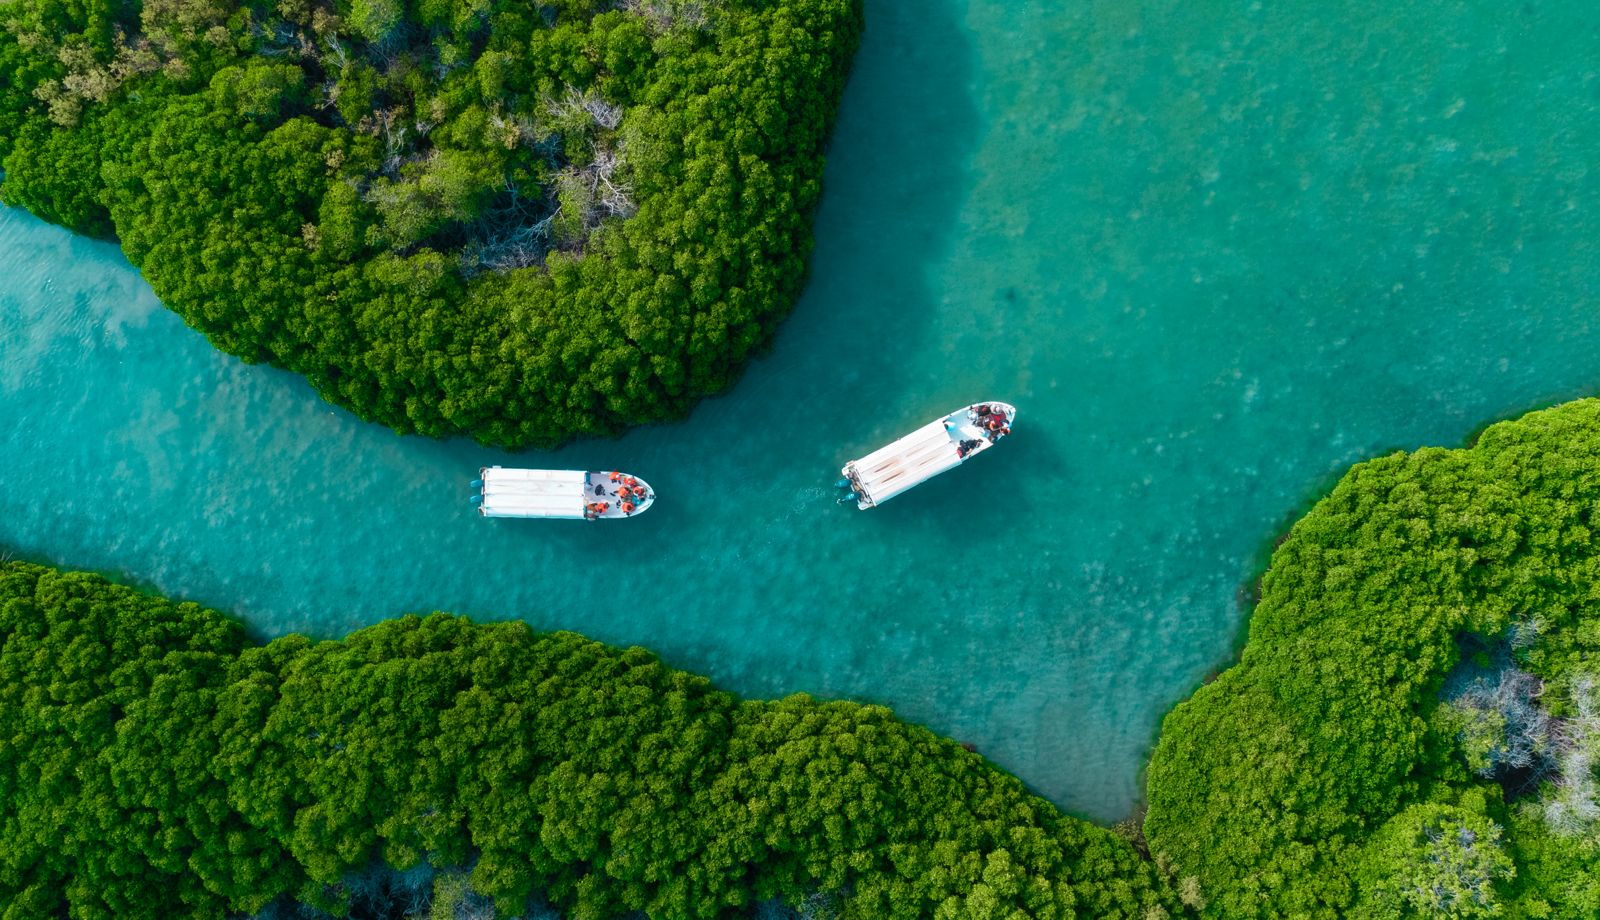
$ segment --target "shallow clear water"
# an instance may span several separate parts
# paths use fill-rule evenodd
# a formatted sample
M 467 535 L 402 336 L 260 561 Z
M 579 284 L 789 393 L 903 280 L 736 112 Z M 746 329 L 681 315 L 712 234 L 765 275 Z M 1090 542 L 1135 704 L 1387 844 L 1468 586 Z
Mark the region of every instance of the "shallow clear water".
M 101 570 L 241 613 L 265 635 L 301 630 L 330 636 L 399 612 L 443 608 L 646 645 L 747 695 L 811 692 L 879 701 L 978 748 L 1068 809 L 1109 820 L 1130 810 L 1160 715 L 1230 655 L 1245 615 L 1241 600 L 1275 536 L 1352 461 L 1395 448 L 1458 443 L 1487 421 L 1598 389 L 1599 188 L 1588 172 L 1599 139 L 1600 42 L 1587 5 L 1328 4 L 889 2 L 869 1 L 869 29 L 835 136 L 810 290 L 774 346 L 729 396 L 705 403 L 689 422 L 526 458 L 397 436 L 327 407 L 293 376 L 221 357 L 162 308 L 113 247 L 74 239 L 12 210 L 0 215 L 0 543 L 68 565 Z M 968 465 L 868 514 L 833 506 L 828 490 L 840 464 L 960 404 L 993 396 L 1021 407 L 1016 437 Z M 651 513 L 627 523 L 482 521 L 465 501 L 478 466 L 490 463 L 635 470 L 662 494 Z

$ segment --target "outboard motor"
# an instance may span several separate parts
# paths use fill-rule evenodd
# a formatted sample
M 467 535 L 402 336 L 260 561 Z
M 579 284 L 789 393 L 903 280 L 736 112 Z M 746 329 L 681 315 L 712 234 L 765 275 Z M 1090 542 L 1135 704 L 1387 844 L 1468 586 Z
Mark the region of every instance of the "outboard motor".
M 484 483 L 482 479 L 475 479 L 470 482 L 469 486 L 474 489 L 480 489 L 483 487 Z
M 835 483 L 835 488 L 841 490 L 841 494 L 836 497 L 836 504 L 844 504 L 857 501 L 858 497 L 855 488 L 854 484 L 850 478 L 846 477 L 839 480 Z
M 473 504 L 481 504 L 483 500 L 483 496 L 480 494 L 476 494 L 469 497 L 469 502 Z

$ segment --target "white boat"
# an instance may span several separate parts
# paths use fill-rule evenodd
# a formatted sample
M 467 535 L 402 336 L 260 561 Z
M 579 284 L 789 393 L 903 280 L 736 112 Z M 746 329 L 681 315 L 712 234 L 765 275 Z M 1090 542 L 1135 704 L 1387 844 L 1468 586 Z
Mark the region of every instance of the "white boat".
M 1007 434 L 1016 417 L 1016 408 L 1006 403 L 990 401 L 972 405 L 935 420 L 892 443 L 860 459 L 845 464 L 839 488 L 850 490 L 840 498 L 841 503 L 854 499 L 861 510 L 874 507 L 988 449 Z
M 645 481 L 629 474 L 617 472 L 520 469 L 495 466 L 480 469 L 480 479 L 472 484 L 480 492 L 472 498 L 482 516 L 489 517 L 579 519 L 595 520 L 638 516 L 653 504 L 655 493 Z

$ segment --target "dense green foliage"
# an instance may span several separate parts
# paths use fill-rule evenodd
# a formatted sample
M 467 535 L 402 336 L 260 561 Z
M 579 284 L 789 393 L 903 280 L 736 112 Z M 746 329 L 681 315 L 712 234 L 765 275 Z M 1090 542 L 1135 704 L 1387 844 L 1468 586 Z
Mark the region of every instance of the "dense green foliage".
M 1586 400 L 1493 426 L 1469 449 L 1399 454 L 1356 466 L 1291 532 L 1273 557 L 1240 662 L 1168 715 L 1149 772 L 1148 842 L 1156 859 L 1197 880 L 1215 917 L 1600 917 L 1600 794 L 1594 778 L 1600 743 L 1600 558 L 1593 541 L 1600 522 L 1600 402 Z
M 576 918 L 603 918 L 638 908 L 657 918 L 731 916 L 762 899 L 837 892 L 845 917 L 998 920 L 1070 917 L 1162 917 L 1179 908 L 1151 866 L 1116 835 L 1062 815 L 984 759 L 875 707 L 796 696 L 776 702 L 742 701 L 637 649 L 616 650 L 571 634 L 538 635 L 519 622 L 483 625 L 447 615 L 395 619 L 332 642 L 290 636 L 256 647 L 218 613 L 149 596 L 92 576 L 9 562 L 0 571 L 0 917 L 219 917 L 289 898 L 341 912 L 374 859 L 398 869 L 470 867 L 469 884 L 509 915 L 541 891 Z M 443 917 L 474 895 L 458 873 L 441 875 L 433 887 Z
M 163 301 L 226 352 L 300 372 L 329 400 L 402 431 L 441 436 L 462 433 L 499 445 L 542 445 L 683 414 L 699 397 L 722 390 L 788 311 L 801 288 L 824 144 L 861 26 L 860 0 L 341 0 L 14 0 L 0 4 L 0 199 L 82 232 L 116 237 Z

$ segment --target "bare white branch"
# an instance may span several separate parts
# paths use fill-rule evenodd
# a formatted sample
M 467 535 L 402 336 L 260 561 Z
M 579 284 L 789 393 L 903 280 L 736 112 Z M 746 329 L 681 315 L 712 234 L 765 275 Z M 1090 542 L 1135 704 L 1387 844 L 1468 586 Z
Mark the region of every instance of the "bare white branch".
M 621 123 L 623 111 L 621 107 L 607 102 L 593 89 L 580 92 L 569 85 L 562 99 L 550 102 L 547 106 L 558 121 L 567 123 L 587 121 L 600 128 L 614 131 Z
M 700 30 L 710 27 L 715 4 L 714 0 L 620 0 L 617 7 L 641 18 L 658 35 L 677 29 Z

